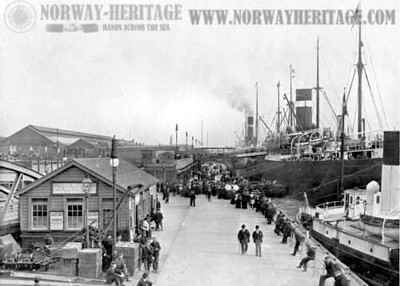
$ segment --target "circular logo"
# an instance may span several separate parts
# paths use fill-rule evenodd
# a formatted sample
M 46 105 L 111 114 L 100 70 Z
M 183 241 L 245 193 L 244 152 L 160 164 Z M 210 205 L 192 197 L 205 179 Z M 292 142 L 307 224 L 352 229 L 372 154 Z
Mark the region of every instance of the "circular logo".
M 34 7 L 29 3 L 25 1 L 21 0 L 17 0 L 10 3 L 6 8 L 4 14 L 4 19 L 6 24 L 12 31 L 20 33 L 27 32 L 32 28 L 35 23 L 36 19 L 36 15 Z

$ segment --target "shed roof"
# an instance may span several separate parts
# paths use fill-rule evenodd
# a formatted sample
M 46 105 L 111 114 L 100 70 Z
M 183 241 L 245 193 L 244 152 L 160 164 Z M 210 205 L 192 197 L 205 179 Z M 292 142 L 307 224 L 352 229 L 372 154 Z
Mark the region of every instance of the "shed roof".
M 57 169 L 24 188 L 20 193 L 21 195 L 31 190 L 68 169 L 72 167 L 76 167 L 88 173 L 103 182 L 109 185 L 112 185 L 112 168 L 110 165 L 110 158 L 82 158 L 72 160 L 62 167 Z M 130 185 L 141 184 L 146 188 L 157 183 L 158 179 L 128 162 L 124 160 L 120 160 L 116 175 L 116 186 L 118 190 L 122 191 L 126 190 Z

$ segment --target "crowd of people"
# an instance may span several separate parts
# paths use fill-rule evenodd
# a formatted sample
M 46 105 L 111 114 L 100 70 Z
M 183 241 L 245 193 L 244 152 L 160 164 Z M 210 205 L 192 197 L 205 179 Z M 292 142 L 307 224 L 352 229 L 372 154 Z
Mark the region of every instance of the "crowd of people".
M 230 195 L 230 203 L 237 208 L 259 212 L 265 217 L 267 226 L 274 223 L 273 231 L 283 244 L 288 244 L 288 238 L 294 239 L 294 245 L 290 255 L 296 256 L 301 249 L 305 247 L 304 255 L 296 266 L 306 272 L 310 261 L 316 260 L 316 246 L 308 239 L 299 225 L 276 207 L 270 198 L 256 188 L 250 187 L 247 181 L 241 178 L 233 178 L 227 175 L 222 175 L 215 183 L 215 172 L 212 177 L 199 175 L 193 178 L 187 183 L 183 185 L 167 184 L 159 184 L 156 189 L 162 196 L 163 203 L 168 205 L 171 192 L 174 196 L 178 193 L 189 198 L 189 207 L 196 207 L 196 196 L 203 193 L 210 202 L 213 196 L 220 196 L 222 186 L 230 185 L 230 188 L 225 188 L 225 194 Z M 159 231 L 163 229 L 163 215 L 161 211 L 161 203 L 157 195 L 156 200 L 156 210 L 151 216 L 147 216 L 141 224 L 140 232 L 135 241 L 139 243 L 139 268 L 145 271 L 137 285 L 142 286 L 152 285 L 149 279 L 149 273 L 152 269 L 156 273 L 158 269 L 161 246 L 157 239 L 152 234 L 153 230 Z M 246 256 L 250 240 L 255 245 L 255 256 L 262 257 L 262 247 L 264 235 L 259 224 L 255 226 L 251 234 L 247 227 L 243 224 L 237 234 L 241 254 Z M 327 255 L 324 260 L 326 274 L 320 276 L 319 286 L 329 285 L 344 286 L 347 280 L 338 262 L 334 257 Z M 109 272 L 118 278 L 119 285 L 123 285 L 123 281 L 127 276 L 126 268 L 122 254 L 114 254 L 117 256 L 112 261 Z
M 153 237 L 153 231 L 162 231 L 164 228 L 163 222 L 164 216 L 161 210 L 161 203 L 157 194 L 156 198 L 155 211 L 145 217 L 140 223 L 137 235 L 135 236 L 134 241 L 139 244 L 138 253 L 139 256 L 138 261 L 138 270 L 144 270 L 144 272 L 137 284 L 139 286 L 151 286 L 152 284 L 149 278 L 149 272 L 152 270 L 158 272 L 161 247 L 160 243 L 154 235 Z M 115 250 L 113 252 L 113 241 L 110 234 L 103 242 L 104 253 L 103 256 L 103 264 L 106 268 L 106 283 L 113 283 L 118 286 L 123 286 L 129 275 L 125 261 L 122 253 Z M 170 188 L 162 183 L 162 189 L 160 184 L 160 191 L 163 196 L 164 203 L 168 204 Z M 121 241 L 123 237 L 119 236 L 117 241 Z

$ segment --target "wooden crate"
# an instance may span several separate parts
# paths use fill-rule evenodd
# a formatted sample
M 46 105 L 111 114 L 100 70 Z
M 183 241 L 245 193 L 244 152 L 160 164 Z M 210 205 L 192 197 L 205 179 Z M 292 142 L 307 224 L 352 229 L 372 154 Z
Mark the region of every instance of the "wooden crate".
M 87 278 L 99 278 L 102 272 L 102 250 L 98 248 L 90 248 L 88 249 L 83 249 L 78 252 L 79 261 L 78 268 L 79 276 Z
M 130 276 L 134 275 L 136 268 L 137 270 L 138 264 L 138 256 L 139 246 L 137 243 L 123 242 L 118 242 L 116 246 L 116 249 L 118 253 L 122 252 L 126 266 L 127 266 L 128 272 Z

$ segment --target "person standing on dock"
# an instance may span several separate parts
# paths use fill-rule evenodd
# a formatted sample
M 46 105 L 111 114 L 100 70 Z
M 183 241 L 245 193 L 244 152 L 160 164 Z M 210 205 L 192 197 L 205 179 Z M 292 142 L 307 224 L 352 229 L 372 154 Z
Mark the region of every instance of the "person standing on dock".
M 285 215 L 284 215 L 281 210 L 277 216 L 275 223 L 275 227 L 274 232 L 278 235 L 280 235 L 283 226 L 284 220 Z
M 250 232 L 246 229 L 246 225 L 243 224 L 240 229 L 237 236 L 241 247 L 241 253 L 242 255 L 247 253 L 249 240 L 250 238 Z
M 195 204 L 196 196 L 195 191 L 192 187 L 189 194 L 190 198 L 190 206 L 196 207 L 195 206 L 197 205 Z
M 207 184 L 206 189 L 207 200 L 210 202 L 211 201 L 211 197 L 212 193 L 210 184 Z
M 257 226 L 256 224 L 255 229 L 252 235 L 253 240 L 255 244 L 256 256 L 262 257 L 261 256 L 261 245 L 263 241 L 263 234 L 261 230 L 260 231 L 258 224 Z
M 287 218 L 286 217 L 283 223 L 283 227 L 282 229 L 283 237 L 281 243 L 286 245 L 288 237 L 290 237 L 292 232 L 292 228 L 290 220 Z

